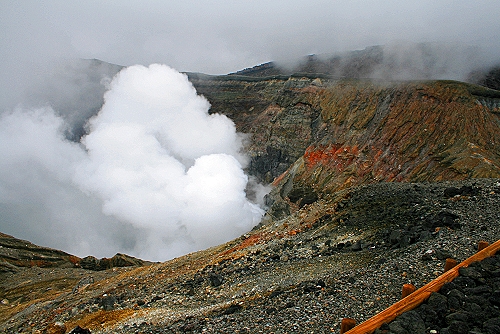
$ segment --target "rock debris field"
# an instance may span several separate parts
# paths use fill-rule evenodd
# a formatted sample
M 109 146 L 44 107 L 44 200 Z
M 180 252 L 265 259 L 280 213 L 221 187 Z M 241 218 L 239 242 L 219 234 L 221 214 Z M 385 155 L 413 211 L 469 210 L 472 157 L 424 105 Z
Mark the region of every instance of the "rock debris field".
M 459 269 L 459 277 L 443 286 L 438 293 L 433 293 L 426 302 L 415 309 L 402 314 L 389 324 L 385 324 L 375 332 L 376 334 L 387 333 L 440 333 L 444 334 L 455 333 L 459 334 L 476 333 L 494 334 L 500 332 L 500 253 L 479 262 L 472 263 L 469 267 Z
M 268 222 L 241 238 L 226 244 L 166 262 L 140 267 L 93 271 L 76 268 L 26 268 L 4 276 L 1 284 L 0 331 L 7 333 L 28 333 L 47 330 L 78 333 L 87 329 L 93 333 L 339 333 L 341 318 L 348 317 L 361 323 L 400 299 L 403 284 L 411 283 L 418 288 L 442 274 L 446 258 L 453 258 L 460 262 L 476 253 L 479 240 L 494 243 L 500 236 L 500 181 L 496 179 L 474 179 L 459 182 L 425 183 L 384 183 L 361 186 L 345 191 L 341 197 L 324 198 L 302 209 L 295 217 Z M 379 329 L 377 333 L 498 333 L 500 289 L 499 265 L 497 256 L 460 270 L 460 276 L 421 306 Z M 36 277 L 41 283 L 56 280 L 61 284 L 51 288 L 51 295 L 44 294 L 30 297 L 29 288 Z M 322 212 L 310 227 L 291 233 L 304 216 Z

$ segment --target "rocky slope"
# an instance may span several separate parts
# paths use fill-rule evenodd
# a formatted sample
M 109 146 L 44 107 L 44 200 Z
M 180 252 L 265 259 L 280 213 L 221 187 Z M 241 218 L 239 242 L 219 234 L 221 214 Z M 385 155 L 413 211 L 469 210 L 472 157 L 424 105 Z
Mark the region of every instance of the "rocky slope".
M 436 332 L 445 334 L 450 333 L 483 333 L 494 334 L 500 332 L 500 312 L 498 308 L 500 304 L 500 254 L 496 254 L 482 261 L 475 262 L 466 268 L 459 268 L 459 277 L 443 286 L 438 293 L 432 293 L 428 300 L 414 310 L 404 313 L 389 324 L 385 324 L 376 330 L 375 334 L 395 334 L 411 332 L 417 334 L 423 334 L 431 329 Z
M 75 264 L 79 262 L 79 258 L 58 250 L 37 246 L 28 241 L 17 239 L 9 235 L 0 233 L 0 277 L 6 274 L 18 272 L 23 267 L 31 267 L 36 266 L 41 268 L 54 267 L 65 267 L 70 268 L 75 266 Z
M 7 333 L 24 333 L 35 332 L 64 333 L 78 326 L 89 329 L 94 333 L 141 333 L 214 332 L 219 333 L 250 332 L 328 333 L 338 331 L 341 317 L 351 317 L 361 322 L 399 299 L 402 285 L 408 282 L 420 287 L 442 273 L 445 260 L 449 256 L 461 261 L 475 253 L 478 240 L 495 241 L 500 234 L 500 183 L 498 179 L 478 179 L 466 181 L 430 183 L 383 183 L 353 187 L 304 207 L 285 219 L 274 221 L 232 242 L 163 263 L 144 266 L 95 271 L 78 268 L 24 268 L 3 278 L 0 285 L 0 331 Z
M 151 264 L 151 262 L 145 261 L 123 254 L 117 254 L 111 258 L 106 258 L 98 259 L 92 256 L 89 256 L 82 259 L 62 251 L 36 245 L 28 241 L 15 238 L 12 236 L 0 233 L 0 278 L 10 274 L 18 272 L 25 268 L 37 267 L 42 268 L 80 268 L 94 270 L 104 270 L 116 267 L 141 266 Z

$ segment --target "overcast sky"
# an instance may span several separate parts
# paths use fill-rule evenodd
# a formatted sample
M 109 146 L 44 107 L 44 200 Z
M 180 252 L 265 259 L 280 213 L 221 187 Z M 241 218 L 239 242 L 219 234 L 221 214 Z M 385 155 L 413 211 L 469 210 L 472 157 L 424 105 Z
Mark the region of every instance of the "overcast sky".
M 196 71 L 213 74 L 223 74 L 268 61 L 321 53 L 364 48 L 371 45 L 388 43 L 396 40 L 415 41 L 444 41 L 479 45 L 490 55 L 498 54 L 500 44 L 496 36 L 500 30 L 500 0 L 422 0 L 418 1 L 398 0 L 306 0 L 254 0 L 250 1 L 226 0 L 174 1 L 170 0 L 62 1 L 37 1 L 0 0 L 0 53 L 3 65 L 13 68 L 16 63 L 63 56 L 98 59 L 122 65 L 164 63 L 182 71 Z

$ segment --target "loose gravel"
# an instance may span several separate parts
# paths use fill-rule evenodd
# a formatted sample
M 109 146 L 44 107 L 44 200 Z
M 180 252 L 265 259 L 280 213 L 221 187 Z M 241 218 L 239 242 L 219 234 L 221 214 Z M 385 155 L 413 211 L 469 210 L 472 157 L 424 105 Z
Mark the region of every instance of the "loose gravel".
M 281 230 L 273 225 L 297 224 L 309 214 L 321 212 L 313 226 L 296 234 L 287 234 L 247 247 L 241 256 L 206 265 L 170 279 L 160 279 L 165 272 L 174 271 L 174 262 L 154 265 L 134 277 L 126 276 L 117 285 L 110 270 L 109 276 L 86 287 L 84 291 L 60 296 L 58 303 L 35 304 L 22 315 L 0 325 L 0 330 L 7 333 L 32 331 L 50 315 L 54 323 L 77 324 L 70 321 L 82 315 L 103 312 L 131 312 L 124 320 L 92 327 L 92 333 L 339 333 L 341 320 L 347 316 L 361 323 L 399 300 L 403 284 L 410 283 L 419 288 L 442 274 L 447 256 L 460 262 L 477 252 L 477 243 L 482 240 L 492 243 L 500 238 L 500 182 L 496 179 L 482 179 L 459 182 L 427 183 L 388 183 L 357 187 L 347 192 L 341 201 L 322 199 L 302 210 L 305 214 L 286 221 L 272 222 L 253 233 L 276 229 L 277 236 Z
M 146 322 L 121 329 L 123 333 L 132 332 L 153 333 L 170 332 L 223 333 L 324 333 L 339 332 L 342 318 L 352 318 L 361 323 L 399 300 L 403 284 L 411 283 L 418 288 L 442 274 L 446 258 L 451 257 L 460 262 L 473 255 L 477 250 L 477 241 L 495 242 L 500 236 L 500 183 L 496 180 L 476 180 L 463 183 L 416 184 L 399 184 L 395 183 L 362 187 L 356 190 L 344 206 L 353 224 L 359 223 L 361 219 L 352 216 L 353 207 L 374 198 L 391 198 L 405 204 L 406 215 L 392 215 L 399 210 L 393 206 L 384 208 L 390 219 L 401 219 L 399 223 L 391 224 L 389 228 L 408 230 L 408 225 L 425 225 L 427 217 L 435 217 L 434 213 L 449 212 L 458 217 L 452 222 L 456 228 L 437 226 L 428 240 L 417 241 L 405 247 L 374 239 L 388 234 L 386 230 L 379 232 L 367 242 L 368 246 L 358 251 L 352 251 L 354 241 L 349 249 L 327 256 L 321 256 L 322 238 L 307 242 L 302 241 L 302 246 L 284 250 L 274 261 L 267 261 L 257 266 L 258 270 L 249 272 L 232 279 L 228 277 L 225 285 L 219 286 L 220 290 L 229 289 L 230 285 L 245 281 L 254 287 L 254 300 L 239 301 L 237 297 L 225 310 L 181 320 L 168 326 L 151 324 Z M 444 196 L 446 191 L 460 190 L 464 185 L 476 190 L 473 195 Z M 313 246 L 316 242 L 316 250 L 303 258 L 298 253 L 305 253 L 306 248 Z M 271 258 L 274 252 L 266 250 L 254 257 L 261 259 L 262 253 Z M 408 206 L 412 206 L 413 216 L 408 214 Z M 221 268 L 223 275 L 231 271 Z M 407 194 L 406 198 L 401 198 L 401 193 Z

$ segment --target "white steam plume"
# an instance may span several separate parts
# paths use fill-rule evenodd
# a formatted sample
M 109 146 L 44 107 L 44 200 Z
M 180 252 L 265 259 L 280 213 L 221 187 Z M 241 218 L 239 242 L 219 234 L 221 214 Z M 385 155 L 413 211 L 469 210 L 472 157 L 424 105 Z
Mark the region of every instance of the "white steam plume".
M 135 66 L 124 69 L 113 79 L 101 110 L 90 122 L 89 134 L 82 139 L 81 145 L 69 141 L 63 137 L 64 121 L 49 109 L 39 109 L 34 111 L 18 110 L 3 115 L 0 121 L 0 154 L 5 157 L 0 164 L 0 214 L 5 224 L 15 225 L 16 216 L 22 218 L 19 226 L 23 229 L 55 230 L 60 245 L 65 244 L 64 249 L 82 255 L 92 249 L 93 254 L 109 256 L 109 250 L 113 249 L 151 260 L 163 260 L 224 242 L 247 231 L 259 222 L 263 212 L 258 206 L 248 201 L 244 193 L 248 180 L 242 169 L 246 159 L 241 153 L 242 143 L 233 123 L 227 117 L 218 114 L 208 115 L 209 104 L 206 99 L 198 95 L 186 76 L 164 65 L 152 65 L 148 67 Z M 34 218 L 40 210 L 42 220 L 30 222 L 28 216 L 16 212 L 24 208 L 31 208 Z M 97 212 L 98 203 L 102 203 L 103 215 Z

